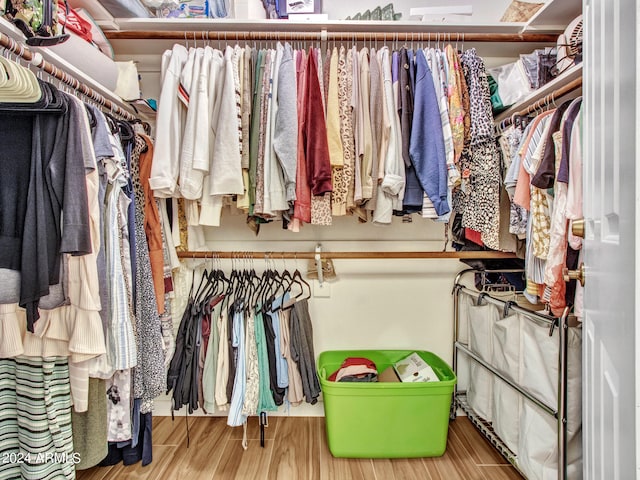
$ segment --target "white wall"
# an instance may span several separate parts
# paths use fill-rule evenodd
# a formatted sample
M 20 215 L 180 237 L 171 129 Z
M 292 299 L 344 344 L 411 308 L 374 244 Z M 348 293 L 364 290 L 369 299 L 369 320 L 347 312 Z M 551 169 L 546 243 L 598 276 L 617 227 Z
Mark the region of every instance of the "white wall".
M 333 260 L 338 279 L 327 284 L 330 290 L 330 297 L 312 297 L 309 304 L 314 330 L 314 344 L 316 356 L 322 351 L 344 349 L 414 349 L 434 352 L 450 364 L 452 357 L 452 339 L 453 299 L 451 292 L 455 275 L 465 265 L 456 260 L 416 259 L 381 260 L 377 259 L 356 259 L 352 260 Z M 412 223 L 404 224 L 397 218 L 390 227 L 357 224 L 354 218 L 338 218 L 332 227 L 305 226 L 299 234 L 283 231 L 280 223 L 263 225 L 258 238 L 244 224 L 244 217 L 228 216 L 223 218 L 223 227 L 208 230 L 207 238 L 210 249 L 238 251 L 272 251 L 277 267 L 283 266 L 283 261 L 276 258 L 279 251 L 312 251 L 319 242 L 325 251 L 389 251 L 442 250 L 444 243 L 444 226 L 415 216 Z M 290 415 L 323 415 L 323 410 L 321 404 L 314 407 L 308 406 L 291 408 Z M 165 399 L 159 399 L 156 404 L 155 415 L 166 415 L 170 413 L 170 403 Z M 286 260 L 285 265 L 291 270 L 297 267 L 305 274 L 308 260 Z M 264 261 L 256 259 L 255 266 L 258 271 L 263 268 Z M 231 260 L 221 260 L 223 267 L 230 267 Z

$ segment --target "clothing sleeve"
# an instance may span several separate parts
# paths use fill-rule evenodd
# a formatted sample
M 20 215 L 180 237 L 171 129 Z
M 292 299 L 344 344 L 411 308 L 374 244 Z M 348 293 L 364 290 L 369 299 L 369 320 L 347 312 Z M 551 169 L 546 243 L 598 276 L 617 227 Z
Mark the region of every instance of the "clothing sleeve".
M 164 198 L 171 197 L 176 190 L 179 171 L 179 165 L 181 130 L 181 117 L 180 113 L 181 107 L 178 93 L 181 69 L 186 57 L 186 48 L 176 45 L 173 50 L 170 62 L 164 74 L 158 108 L 156 123 L 156 147 L 154 154 L 150 180 L 149 181 L 156 197 Z
M 417 63 L 414 114 L 410 142 L 410 155 L 422 187 L 433 204 L 436 211 L 439 216 L 446 214 L 450 209 L 447 201 L 448 185 L 445 148 L 439 109 L 432 77 L 429 71 L 423 51 L 417 51 Z
M 80 255 L 92 252 L 89 219 L 89 212 L 88 199 L 85 176 L 89 159 L 85 161 L 85 156 L 94 153 L 84 150 L 82 134 L 87 132 L 83 127 L 81 114 L 87 115 L 84 110 L 80 111 L 76 103 L 70 100 L 68 113 L 69 117 L 69 125 L 66 149 L 65 175 L 63 199 L 63 210 L 61 252 Z
M 312 194 L 317 196 L 332 191 L 331 170 L 328 148 L 324 110 L 318 76 L 315 54 L 309 54 L 306 91 L 307 97 L 305 112 L 305 127 L 307 174 Z
M 221 97 L 220 110 L 214 126 L 215 136 L 212 164 L 210 171 L 210 195 L 244 194 L 244 189 L 241 165 L 242 161 L 240 151 L 237 118 L 235 87 L 232 62 L 233 48 L 227 47 L 223 77 L 219 80 L 224 82 Z
M 297 112 L 296 77 L 291 48 L 287 43 L 284 50 L 284 54 L 278 75 L 278 110 L 275 127 L 273 146 L 285 177 L 286 199 L 291 202 L 296 199 L 296 178 L 298 133 L 297 128 L 298 123 Z

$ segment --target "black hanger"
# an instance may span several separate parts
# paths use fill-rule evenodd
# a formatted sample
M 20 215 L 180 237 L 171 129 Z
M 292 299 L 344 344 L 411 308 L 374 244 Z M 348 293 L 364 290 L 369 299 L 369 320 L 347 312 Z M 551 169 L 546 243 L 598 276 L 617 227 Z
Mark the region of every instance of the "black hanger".
M 21 113 L 31 115 L 37 113 L 66 113 L 67 107 L 67 101 L 63 98 L 61 93 L 52 85 L 47 82 L 38 79 L 41 92 L 40 99 L 33 103 L 13 102 L 4 102 L 0 103 L 0 112 Z
M 111 134 L 115 134 L 119 131 L 117 119 L 107 112 L 103 112 L 104 115 Z
M 123 143 L 132 141 L 135 137 L 135 132 L 132 127 L 130 123 L 122 120 L 117 120 L 117 124 L 119 128 L 120 138 Z
M 286 295 L 290 290 L 291 287 L 294 282 L 293 276 L 291 274 L 286 268 L 280 276 L 280 281 L 273 293 L 273 299 L 272 303 L 281 295 L 282 296 Z M 282 308 L 282 303 L 277 307 L 272 306 L 271 311 L 272 313 Z M 282 293 L 280 294 L 280 290 Z

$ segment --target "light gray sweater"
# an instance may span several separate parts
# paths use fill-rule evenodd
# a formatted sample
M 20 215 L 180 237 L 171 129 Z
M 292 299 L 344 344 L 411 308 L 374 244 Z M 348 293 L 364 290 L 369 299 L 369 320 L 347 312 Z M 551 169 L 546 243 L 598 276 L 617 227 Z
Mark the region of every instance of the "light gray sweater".
M 298 134 L 297 127 L 298 123 L 297 114 L 297 87 L 295 65 L 293 61 L 293 51 L 290 43 L 285 43 L 281 62 L 278 74 L 278 89 L 277 94 L 278 110 L 276 119 L 273 146 L 284 175 L 287 202 L 296 200 L 296 178 Z

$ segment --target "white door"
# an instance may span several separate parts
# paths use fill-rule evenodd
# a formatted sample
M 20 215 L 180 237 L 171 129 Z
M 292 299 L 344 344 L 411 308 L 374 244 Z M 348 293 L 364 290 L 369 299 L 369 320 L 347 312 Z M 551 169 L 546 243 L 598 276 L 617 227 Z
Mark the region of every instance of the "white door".
M 584 214 L 587 222 L 584 261 L 586 269 L 584 331 L 583 407 L 584 461 L 585 480 L 626 480 L 636 478 L 636 353 L 636 204 L 636 90 L 637 86 L 636 53 L 636 12 L 638 0 L 584 0 L 585 38 L 585 118 L 583 134 L 584 155 Z

